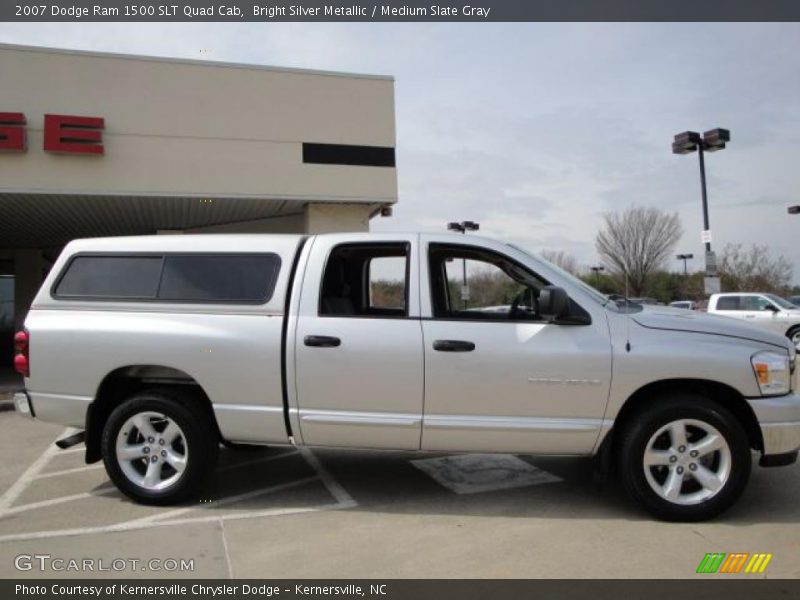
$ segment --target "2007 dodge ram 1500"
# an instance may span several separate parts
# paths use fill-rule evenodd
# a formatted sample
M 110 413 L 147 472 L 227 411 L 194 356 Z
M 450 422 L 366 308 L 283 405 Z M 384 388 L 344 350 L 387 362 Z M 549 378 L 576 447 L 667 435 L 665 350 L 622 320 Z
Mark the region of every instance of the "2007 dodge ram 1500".
M 483 452 L 601 456 L 613 460 L 626 490 L 657 517 L 674 520 L 708 519 L 730 506 L 744 489 L 751 470 L 751 450 L 761 453 L 761 465 L 793 464 L 800 448 L 800 399 L 794 390 L 796 349 L 787 338 L 728 319 L 662 307 L 643 307 L 603 295 L 572 276 L 508 243 L 451 234 L 384 234 L 159 236 L 79 240 L 66 246 L 35 299 L 16 343 L 15 365 L 25 376 L 26 391 L 14 397 L 20 411 L 42 420 L 84 429 L 87 462 L 103 460 L 110 478 L 127 495 L 140 502 L 166 504 L 197 494 L 214 465 L 219 442 L 447 452 Z

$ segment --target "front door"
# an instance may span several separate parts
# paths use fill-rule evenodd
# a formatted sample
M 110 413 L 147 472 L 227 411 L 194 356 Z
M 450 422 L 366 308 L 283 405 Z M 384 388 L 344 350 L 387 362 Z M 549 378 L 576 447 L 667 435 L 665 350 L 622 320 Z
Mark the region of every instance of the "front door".
M 420 442 L 423 389 L 423 367 L 422 336 L 418 304 L 418 276 L 414 237 L 396 237 L 353 243 L 346 237 L 325 236 L 314 238 L 304 278 L 295 338 L 295 380 L 298 410 L 296 419 L 305 445 L 418 450 Z
M 744 312 L 746 320 L 760 327 L 771 330 L 782 335 L 787 328 L 785 321 L 781 317 L 780 309 L 769 299 L 763 296 L 742 296 L 742 308 Z
M 425 403 L 422 444 L 424 450 L 514 452 L 552 454 L 585 454 L 591 452 L 602 428 L 611 375 L 611 350 L 606 322 L 583 325 L 560 325 L 545 321 L 537 314 L 535 296 L 545 283 L 538 275 L 502 254 L 475 246 L 430 243 L 426 248 L 432 300 L 431 316 L 423 319 L 425 354 Z

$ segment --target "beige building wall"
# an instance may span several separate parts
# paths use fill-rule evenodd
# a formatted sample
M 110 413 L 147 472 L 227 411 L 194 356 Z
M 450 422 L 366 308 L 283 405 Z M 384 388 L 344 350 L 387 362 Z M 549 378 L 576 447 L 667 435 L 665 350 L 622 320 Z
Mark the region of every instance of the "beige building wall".
M 346 231 L 369 231 L 369 220 L 375 208 L 356 204 L 345 205 L 313 204 L 306 207 L 304 230 L 309 233 L 328 233 Z
M 262 197 L 316 201 L 390 203 L 397 200 L 395 168 L 307 164 L 302 163 L 302 142 L 395 147 L 393 84 L 392 78 L 186 61 L 57 51 L 0 45 L 0 112 L 24 112 L 27 118 L 28 152 L 0 155 L 0 191 L 151 195 Z M 71 156 L 45 153 L 43 149 L 43 118 L 46 113 L 105 118 L 105 156 Z

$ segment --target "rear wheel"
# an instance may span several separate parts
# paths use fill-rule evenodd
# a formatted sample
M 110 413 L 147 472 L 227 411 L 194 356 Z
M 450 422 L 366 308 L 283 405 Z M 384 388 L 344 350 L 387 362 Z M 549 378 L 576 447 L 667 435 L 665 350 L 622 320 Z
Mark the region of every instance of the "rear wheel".
M 660 399 L 652 406 L 633 417 L 621 433 L 618 459 L 622 481 L 628 493 L 659 519 L 674 521 L 697 521 L 712 518 L 730 507 L 742 492 L 749 478 L 751 467 L 751 455 L 748 439 L 740 423 L 725 409 L 704 397 L 692 394 L 675 394 Z
M 102 443 L 103 458 L 109 477 L 123 493 L 141 503 L 162 505 L 179 502 L 196 495 L 215 464 L 218 450 L 218 441 L 209 416 L 188 396 L 176 391 L 155 390 L 138 393 L 124 402 L 112 412 L 103 430 Z

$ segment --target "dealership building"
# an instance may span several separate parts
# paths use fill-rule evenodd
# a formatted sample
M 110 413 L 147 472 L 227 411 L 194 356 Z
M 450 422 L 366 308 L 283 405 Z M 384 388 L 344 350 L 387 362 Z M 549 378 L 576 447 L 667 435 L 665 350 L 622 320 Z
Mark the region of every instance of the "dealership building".
M 0 275 L 14 313 L 15 326 L 19 326 L 45 272 L 66 243 L 75 238 L 103 236 L 232 232 L 303 233 L 368 230 L 371 217 L 389 214 L 397 198 L 395 159 L 394 82 L 390 77 L 267 67 L 263 66 L 69 51 L 0 44 Z

